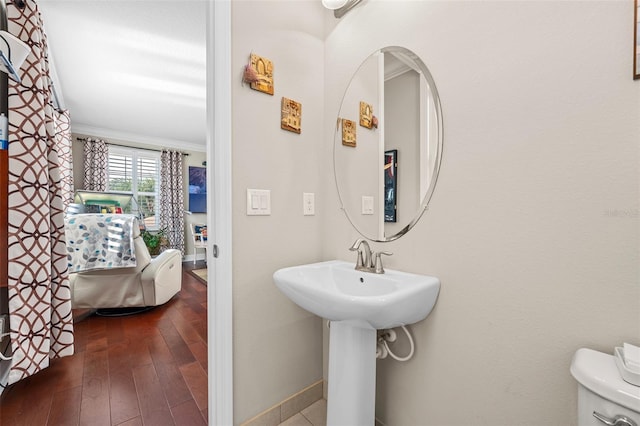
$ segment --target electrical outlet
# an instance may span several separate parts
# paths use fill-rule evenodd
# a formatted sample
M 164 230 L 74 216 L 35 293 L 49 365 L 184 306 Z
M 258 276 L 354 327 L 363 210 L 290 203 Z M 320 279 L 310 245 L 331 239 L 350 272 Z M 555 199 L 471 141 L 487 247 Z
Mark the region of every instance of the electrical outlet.
M 314 193 L 303 193 L 303 215 L 307 216 L 314 215 L 315 215 L 315 198 Z

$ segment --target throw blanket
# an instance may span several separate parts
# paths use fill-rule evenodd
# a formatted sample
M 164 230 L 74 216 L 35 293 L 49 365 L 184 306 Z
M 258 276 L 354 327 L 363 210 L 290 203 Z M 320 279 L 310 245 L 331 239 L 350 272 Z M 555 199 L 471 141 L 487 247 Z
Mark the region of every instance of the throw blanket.
M 69 272 L 72 273 L 97 269 L 105 269 L 129 267 L 136 267 L 135 251 L 133 240 L 135 228 L 139 226 L 135 216 L 123 214 L 78 214 L 65 217 L 65 232 Z

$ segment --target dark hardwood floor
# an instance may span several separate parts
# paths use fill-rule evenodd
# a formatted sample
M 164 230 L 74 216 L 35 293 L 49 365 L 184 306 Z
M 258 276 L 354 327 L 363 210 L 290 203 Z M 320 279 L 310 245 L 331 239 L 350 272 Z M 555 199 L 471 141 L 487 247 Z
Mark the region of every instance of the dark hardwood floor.
M 76 355 L 51 361 L 50 367 L 35 375 L 8 387 L 0 398 L 0 425 L 38 425 L 120 425 L 124 426 L 143 425 L 151 426 L 172 425 L 205 425 L 207 417 L 207 310 L 206 285 L 186 271 L 193 268 L 190 262 L 183 266 L 182 291 L 166 304 L 143 313 L 121 317 L 104 317 L 92 315 L 75 324 Z

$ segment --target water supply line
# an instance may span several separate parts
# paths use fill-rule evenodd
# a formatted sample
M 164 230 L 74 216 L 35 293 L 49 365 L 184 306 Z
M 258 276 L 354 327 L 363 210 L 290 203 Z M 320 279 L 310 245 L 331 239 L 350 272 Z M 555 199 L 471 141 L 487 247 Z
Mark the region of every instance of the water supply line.
M 378 359 L 384 359 L 388 356 L 390 356 L 397 361 L 402 362 L 408 361 L 413 357 L 415 350 L 415 343 L 409 331 L 406 326 L 400 326 L 407 336 L 410 346 L 410 351 L 405 357 L 401 357 L 393 353 L 389 347 L 387 342 L 394 342 L 397 338 L 397 334 L 394 329 L 390 329 L 378 330 L 377 334 L 376 357 Z M 329 330 L 331 326 L 329 319 L 326 322 L 326 326 Z
M 378 342 L 376 352 L 376 357 L 379 359 L 384 359 L 388 355 L 397 361 L 404 362 L 412 358 L 415 350 L 415 345 L 411 335 L 406 326 L 401 326 L 401 327 L 407 336 L 410 344 L 410 350 L 407 356 L 401 357 L 393 353 L 389 347 L 388 342 L 394 342 L 397 336 L 395 330 L 391 329 L 385 330 L 380 330 L 378 333 Z

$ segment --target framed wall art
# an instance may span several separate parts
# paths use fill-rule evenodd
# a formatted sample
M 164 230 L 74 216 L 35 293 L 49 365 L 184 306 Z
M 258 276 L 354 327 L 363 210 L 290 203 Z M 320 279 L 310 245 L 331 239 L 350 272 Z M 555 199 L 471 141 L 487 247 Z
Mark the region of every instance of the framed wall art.
M 281 104 L 281 129 L 293 132 L 299 134 L 301 133 L 301 104 L 293 100 L 283 97 Z
M 356 126 L 355 122 L 347 119 L 342 119 L 342 144 L 346 146 L 352 147 L 356 147 Z
M 384 174 L 384 200 L 385 222 L 397 222 L 397 170 L 398 164 L 397 162 L 398 150 L 385 151 Z
M 274 94 L 273 67 L 273 63 L 268 59 L 252 53 L 250 56 L 250 65 L 257 75 L 257 81 L 251 83 L 250 86 L 252 89 L 272 95 Z
M 199 167 L 189 166 L 188 170 L 189 200 L 189 210 L 193 213 L 206 213 L 206 194 L 207 190 L 206 181 L 206 167 Z
M 373 107 L 369 104 L 360 100 L 360 126 L 370 129 L 372 128 L 373 111 Z

